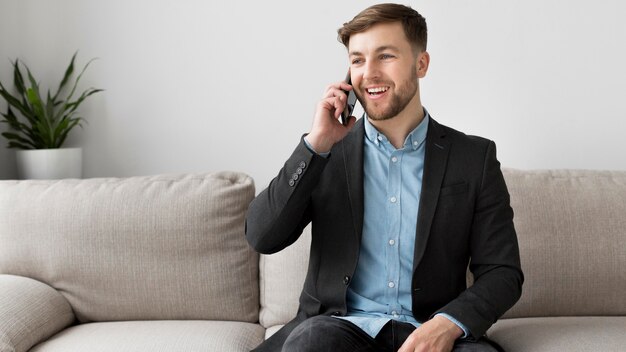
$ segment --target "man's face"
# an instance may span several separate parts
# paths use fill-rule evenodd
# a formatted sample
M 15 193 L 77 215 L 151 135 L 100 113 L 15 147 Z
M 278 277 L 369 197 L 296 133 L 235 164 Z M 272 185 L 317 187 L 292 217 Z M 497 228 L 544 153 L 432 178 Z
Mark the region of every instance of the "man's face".
M 415 53 L 407 39 L 402 26 L 399 22 L 377 24 L 363 32 L 353 34 L 350 38 L 348 50 L 349 54 L 352 83 L 356 94 L 370 119 L 375 120 L 385 120 L 390 119 L 402 112 L 414 98 L 419 99 L 417 79 L 423 77 L 426 68 L 420 70 L 420 59 L 425 53 L 420 53 L 416 58 Z

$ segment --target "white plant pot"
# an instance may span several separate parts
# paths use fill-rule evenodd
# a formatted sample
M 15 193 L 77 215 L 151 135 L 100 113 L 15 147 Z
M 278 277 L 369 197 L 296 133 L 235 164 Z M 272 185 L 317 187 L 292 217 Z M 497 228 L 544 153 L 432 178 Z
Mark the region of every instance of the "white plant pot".
M 16 150 L 16 157 L 18 178 L 23 179 L 51 179 L 78 178 L 82 177 L 82 148 L 60 148 L 58 149 Z

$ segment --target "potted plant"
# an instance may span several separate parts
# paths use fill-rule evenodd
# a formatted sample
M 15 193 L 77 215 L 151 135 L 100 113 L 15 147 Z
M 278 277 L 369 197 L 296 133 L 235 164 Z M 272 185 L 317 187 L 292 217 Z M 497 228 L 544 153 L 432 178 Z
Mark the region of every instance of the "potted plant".
M 75 98 L 77 85 L 83 74 L 93 59 L 86 64 L 70 86 L 70 80 L 74 73 L 75 52 L 59 85 L 57 91 L 53 95 L 49 88 L 45 97 L 41 95 L 39 84 L 32 74 L 27 65 L 17 59 L 13 62 L 15 95 L 11 94 L 0 81 L 0 94 L 6 101 L 8 105 L 6 113 L 0 113 L 4 117 L 0 122 L 9 124 L 10 130 L 1 134 L 8 140 L 8 148 L 16 148 L 17 171 L 20 178 L 48 179 L 69 178 L 82 178 L 82 148 L 62 148 L 69 133 L 76 126 L 82 126 L 83 118 L 78 116 L 77 109 L 86 98 L 103 90 L 90 87 Z M 25 68 L 27 81 L 22 71 L 21 65 Z

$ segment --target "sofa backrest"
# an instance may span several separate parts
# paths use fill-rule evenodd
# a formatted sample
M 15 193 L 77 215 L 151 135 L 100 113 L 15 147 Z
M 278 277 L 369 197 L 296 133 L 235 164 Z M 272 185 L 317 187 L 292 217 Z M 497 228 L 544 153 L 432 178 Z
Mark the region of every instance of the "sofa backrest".
M 49 181 L 0 181 L 0 274 L 20 275 L 41 281 L 60 291 L 67 298 L 80 322 L 95 321 L 173 319 L 178 320 L 197 319 L 235 320 L 253 322 L 258 320 L 258 255 L 248 247 L 244 234 L 244 218 L 247 207 L 255 193 L 252 178 L 239 173 L 224 172 L 213 174 L 164 175 L 144 177 Z
M 515 213 L 514 223 L 517 231 L 525 280 L 521 299 L 504 317 L 510 317 L 581 315 L 626 315 L 626 301 L 623 296 L 626 291 L 626 172 L 557 170 L 531 171 L 504 169 L 503 171 L 511 197 L 511 203 Z M 291 247 L 281 252 L 268 256 L 261 256 L 260 276 L 261 280 L 261 304 L 260 321 L 263 326 L 270 327 L 286 323 L 296 315 L 299 296 L 306 273 L 311 234 L 308 227 L 301 238 Z M 470 274 L 467 282 L 473 281 Z
M 515 215 L 514 220 L 517 231 L 525 280 L 521 300 L 504 316 L 509 318 L 539 316 L 626 315 L 626 209 L 626 171 L 608 171 L 544 170 L 538 171 L 503 170 L 506 179 Z

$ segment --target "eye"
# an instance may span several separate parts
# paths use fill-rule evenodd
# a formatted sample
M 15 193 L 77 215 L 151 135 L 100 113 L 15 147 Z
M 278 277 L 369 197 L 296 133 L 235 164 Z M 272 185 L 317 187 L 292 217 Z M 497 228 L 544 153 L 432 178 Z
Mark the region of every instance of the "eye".
M 394 56 L 390 54 L 381 54 L 380 57 L 383 60 L 394 58 Z
M 362 63 L 362 59 L 360 58 L 356 58 L 352 60 L 352 64 L 354 65 Z

